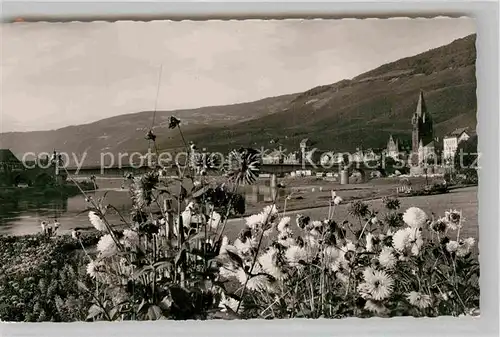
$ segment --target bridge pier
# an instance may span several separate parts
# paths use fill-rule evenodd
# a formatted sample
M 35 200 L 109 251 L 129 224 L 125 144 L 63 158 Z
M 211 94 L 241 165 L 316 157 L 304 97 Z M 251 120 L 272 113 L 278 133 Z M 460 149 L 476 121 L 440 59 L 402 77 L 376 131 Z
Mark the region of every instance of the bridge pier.
M 275 189 L 277 186 L 277 178 L 276 174 L 271 174 L 270 177 L 270 185 L 271 189 Z
M 341 185 L 345 185 L 349 183 L 349 175 L 348 170 L 344 170 L 346 169 L 340 171 L 340 183 Z

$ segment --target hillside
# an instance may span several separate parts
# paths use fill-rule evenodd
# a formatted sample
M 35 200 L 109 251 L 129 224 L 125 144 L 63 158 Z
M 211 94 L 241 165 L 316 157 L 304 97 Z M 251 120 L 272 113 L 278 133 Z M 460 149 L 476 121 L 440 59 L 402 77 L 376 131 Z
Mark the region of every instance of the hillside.
M 181 120 L 185 136 L 202 147 L 219 151 L 241 146 L 277 146 L 269 141 L 277 139 L 279 144 L 290 151 L 296 150 L 301 139 L 308 138 L 321 150 L 350 151 L 359 146 L 368 147 L 384 147 L 390 133 L 403 140 L 409 140 L 411 135 L 410 119 L 416 106 L 419 90 L 423 90 L 428 109 L 433 117 L 436 135 L 440 137 L 458 127 L 466 126 L 476 129 L 476 119 L 475 34 L 427 52 L 386 64 L 352 79 L 314 88 L 306 92 L 264 99 L 259 101 L 234 105 L 166 112 L 157 112 L 155 122 L 160 150 L 176 149 L 182 144 L 178 132 L 168 129 L 168 117 L 173 114 Z M 36 152 L 57 150 L 78 153 L 88 151 L 86 163 L 90 164 L 98 161 L 100 152 L 127 152 L 147 149 L 147 141 L 143 138 L 152 121 L 152 112 L 142 112 L 134 114 L 123 115 L 80 126 L 72 126 L 52 131 L 0 134 L 0 148 L 11 148 L 16 155 L 28 151 Z

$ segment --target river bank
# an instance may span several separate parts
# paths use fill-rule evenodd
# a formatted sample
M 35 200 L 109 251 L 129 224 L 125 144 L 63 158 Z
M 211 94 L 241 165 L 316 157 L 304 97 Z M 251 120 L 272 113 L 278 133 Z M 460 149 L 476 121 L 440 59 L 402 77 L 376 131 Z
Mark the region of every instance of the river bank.
M 38 186 L 28 187 L 20 187 L 4 188 L 0 189 L 0 202 L 7 202 L 16 199 L 43 197 L 58 197 L 65 198 L 75 196 L 81 193 L 79 188 L 86 189 L 94 189 L 94 184 L 87 182 L 79 182 L 78 186 L 71 182 L 69 182 L 63 185 Z

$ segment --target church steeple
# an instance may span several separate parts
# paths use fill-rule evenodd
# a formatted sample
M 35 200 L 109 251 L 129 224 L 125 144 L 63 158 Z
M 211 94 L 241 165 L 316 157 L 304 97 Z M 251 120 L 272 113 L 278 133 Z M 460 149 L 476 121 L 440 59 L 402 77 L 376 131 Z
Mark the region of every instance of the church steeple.
M 423 96 L 423 92 L 424 91 L 420 90 L 419 97 L 416 110 L 415 113 L 417 116 L 421 118 L 425 118 L 425 115 L 427 115 L 427 109 L 425 101 Z

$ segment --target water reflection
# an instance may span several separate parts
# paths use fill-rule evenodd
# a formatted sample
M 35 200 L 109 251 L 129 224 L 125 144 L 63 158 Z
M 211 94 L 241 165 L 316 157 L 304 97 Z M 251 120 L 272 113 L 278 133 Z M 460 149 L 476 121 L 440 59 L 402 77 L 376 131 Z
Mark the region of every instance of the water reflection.
M 40 232 L 40 222 L 44 220 L 51 222 L 57 219 L 60 223 L 60 232 L 68 232 L 75 228 L 90 228 L 86 210 L 87 206 L 84 196 L 80 195 L 71 198 L 53 197 L 35 197 L 19 199 L 0 204 L 0 234 L 23 235 Z M 127 187 L 122 189 L 123 179 L 98 179 L 99 188 L 97 192 L 86 192 L 96 199 L 105 196 L 104 204 L 112 204 L 126 219 L 132 206 Z M 259 203 L 272 201 L 274 194 L 279 193 L 280 199 L 286 194 L 286 190 L 273 188 L 268 185 L 253 185 L 243 188 L 242 192 L 245 196 L 248 207 Z M 116 214 L 109 214 L 109 220 L 115 223 L 120 223 L 120 216 Z

